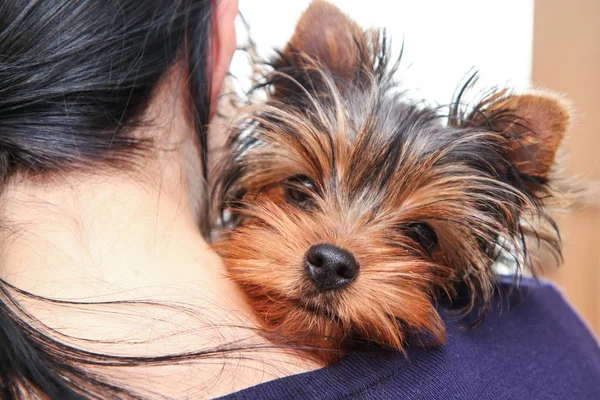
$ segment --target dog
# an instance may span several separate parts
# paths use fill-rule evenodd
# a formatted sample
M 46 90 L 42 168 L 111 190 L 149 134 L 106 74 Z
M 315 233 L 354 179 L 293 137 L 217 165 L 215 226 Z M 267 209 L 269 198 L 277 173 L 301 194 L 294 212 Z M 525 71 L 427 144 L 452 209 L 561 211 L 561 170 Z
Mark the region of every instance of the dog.
M 484 316 L 497 284 L 494 262 L 508 252 L 515 260 L 517 271 L 537 269 L 534 254 L 528 250 L 533 244 L 537 254 L 546 249 L 560 260 L 560 235 L 549 213 L 560 197 L 552 185 L 556 153 L 567 131 L 570 115 L 568 106 L 560 97 L 541 91 L 515 95 L 507 90 L 493 90 L 472 106 L 461 104 L 466 84 L 445 113 L 406 100 L 393 79 L 397 64 L 391 61 L 385 35 L 378 30 L 365 31 L 335 6 L 320 0 L 314 0 L 302 16 L 290 41 L 271 64 L 272 68 L 261 85 L 268 91 L 267 101 L 247 107 L 230 136 L 214 188 L 215 216 L 220 222 L 213 245 L 224 261 L 228 276 L 243 289 L 268 339 L 278 344 L 294 346 L 326 365 L 336 361 L 349 351 L 370 345 L 403 351 L 410 344 L 433 346 L 445 343 L 445 327 L 437 309 L 442 298 L 466 312 Z

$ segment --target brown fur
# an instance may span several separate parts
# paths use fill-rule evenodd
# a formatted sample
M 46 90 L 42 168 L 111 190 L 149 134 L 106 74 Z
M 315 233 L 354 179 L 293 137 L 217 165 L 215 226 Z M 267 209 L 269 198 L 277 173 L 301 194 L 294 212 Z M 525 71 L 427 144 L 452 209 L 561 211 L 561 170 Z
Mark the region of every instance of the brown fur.
M 324 1 L 314 1 L 298 21 L 295 32 L 284 51 L 285 54 L 296 53 L 303 53 L 309 55 L 318 55 L 318 59 L 332 71 L 345 77 L 350 77 L 355 73 L 355 69 L 360 64 L 362 55 L 360 49 L 366 48 L 367 44 L 366 38 L 359 26 L 334 6 Z
M 328 364 L 355 347 L 367 343 L 403 350 L 408 343 L 431 345 L 445 343 L 445 329 L 434 302 L 442 293 L 455 300 L 461 294 L 460 287 L 467 287 L 467 311 L 476 308 L 484 311 L 494 291 L 495 274 L 491 266 L 499 256 L 498 244 L 508 245 L 521 269 L 534 263 L 526 247 L 526 237 L 534 237 L 560 255 L 559 237 L 543 207 L 551 205 L 553 193 L 547 177 L 557 149 L 567 128 L 568 114 L 560 103 L 542 94 L 515 96 L 501 90 L 468 111 L 455 106 L 445 126 L 436 112 L 407 103 L 394 89 L 384 45 L 376 32 L 366 33 L 340 11 L 323 1 L 314 1 L 300 20 L 295 34 L 266 79 L 272 94 L 266 104 L 249 107 L 229 143 L 230 153 L 215 185 L 222 225 L 213 244 L 226 263 L 229 276 L 244 289 L 271 341 L 301 348 Z M 333 244 L 352 253 L 360 265 L 359 275 L 345 288 L 321 292 L 305 273 L 305 253 L 317 243 Z M 436 245 L 427 249 L 413 231 L 416 223 L 427 224 L 437 236 Z M 303 191 L 310 199 L 310 207 L 297 208 L 284 195 L 291 188 Z M 313 186 L 303 187 L 292 177 L 309 177 Z
M 494 121 L 494 130 L 505 132 L 510 132 L 515 138 L 510 156 L 511 160 L 522 173 L 540 177 L 545 177 L 550 173 L 558 147 L 564 139 L 570 117 L 567 104 L 558 98 L 547 93 L 536 93 L 521 95 L 505 96 L 506 91 L 500 91 L 487 99 L 479 105 L 483 115 L 489 121 Z M 484 122 L 473 115 L 473 120 L 479 123 Z

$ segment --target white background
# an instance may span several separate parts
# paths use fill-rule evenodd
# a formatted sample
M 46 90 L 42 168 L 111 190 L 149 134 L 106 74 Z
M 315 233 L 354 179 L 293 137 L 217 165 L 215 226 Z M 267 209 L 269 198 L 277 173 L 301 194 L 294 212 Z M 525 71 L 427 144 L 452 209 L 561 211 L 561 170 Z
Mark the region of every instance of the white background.
M 397 76 L 405 89 L 409 89 L 409 96 L 419 100 L 424 99 L 442 104 L 448 103 L 459 84 L 464 82 L 466 75 L 473 70 L 479 71 L 480 78 L 477 88 L 483 90 L 493 86 L 506 86 L 518 89 L 527 88 L 530 82 L 531 68 L 534 6 L 531 0 L 330 0 L 365 28 L 385 27 L 395 52 L 399 50 L 404 39 L 405 49 L 402 65 Z M 240 10 L 250 26 L 250 33 L 257 45 L 260 56 L 272 56 L 274 48 L 282 48 L 292 33 L 298 17 L 309 4 L 310 0 L 240 0 Z M 247 60 L 240 54 L 233 59 L 232 71 L 238 78 L 245 79 Z M 238 31 L 242 43 L 245 29 L 239 24 Z

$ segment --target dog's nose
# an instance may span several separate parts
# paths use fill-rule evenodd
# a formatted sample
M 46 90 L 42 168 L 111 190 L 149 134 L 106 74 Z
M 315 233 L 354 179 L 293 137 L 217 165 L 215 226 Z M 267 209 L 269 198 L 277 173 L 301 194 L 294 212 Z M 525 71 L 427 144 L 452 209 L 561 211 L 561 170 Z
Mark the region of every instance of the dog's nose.
M 341 288 L 348 285 L 358 273 L 359 269 L 359 265 L 353 255 L 348 251 L 329 244 L 318 244 L 311 247 L 307 252 L 305 256 L 305 264 L 308 275 L 317 286 L 320 291 L 324 291 Z

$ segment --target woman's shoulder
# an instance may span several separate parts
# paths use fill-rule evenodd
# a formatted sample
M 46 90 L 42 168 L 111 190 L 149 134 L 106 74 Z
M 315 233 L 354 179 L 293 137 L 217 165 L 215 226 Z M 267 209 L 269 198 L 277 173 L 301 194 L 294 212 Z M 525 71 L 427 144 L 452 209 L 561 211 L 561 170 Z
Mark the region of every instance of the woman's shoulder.
M 442 310 L 447 327 L 448 336 L 446 346 L 429 349 L 409 348 L 406 355 L 394 352 L 353 353 L 337 364 L 318 370 L 272 381 L 232 394 L 227 398 L 259 399 L 342 398 L 464 399 L 589 399 L 600 392 L 600 349 L 596 340 L 556 287 L 549 282 L 524 279 L 515 290 L 508 283 L 500 285 L 485 321 L 474 329 L 467 329 Z

